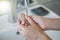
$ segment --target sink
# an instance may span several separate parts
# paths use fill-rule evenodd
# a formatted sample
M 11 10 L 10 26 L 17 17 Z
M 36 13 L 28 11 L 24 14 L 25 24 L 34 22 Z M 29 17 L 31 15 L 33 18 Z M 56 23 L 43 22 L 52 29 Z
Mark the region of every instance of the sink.
M 10 23 L 8 22 L 8 18 L 7 17 L 8 17 L 8 15 L 0 16 L 0 20 L 1 22 L 0 22 L 0 28 L 1 28 L 0 30 L 0 40 L 24 40 L 24 37 L 22 35 L 18 35 L 16 33 L 17 32 L 17 27 L 18 27 L 17 23 L 15 23 L 13 24 L 13 23 Z M 42 7 L 45 8 L 49 13 L 45 15 L 43 17 L 47 17 L 47 18 L 59 18 L 59 16 L 55 14 L 54 12 L 47 8 L 44 5 L 37 5 L 29 8 L 29 10 L 35 9 L 35 8 Z M 45 31 L 53 40 L 59 40 L 60 39 L 59 37 L 60 37 L 60 32 L 59 31 L 52 31 L 52 30 L 51 31 Z M 36 15 L 30 11 L 29 11 L 29 15 Z M 23 11 L 22 12 L 23 12 Z M 4 23 L 5 23 L 5 24 Z M 2 28 L 1 27 L 2 27 Z
M 4 16 L 0 16 L 0 40 L 24 40 L 22 35 L 17 35 L 17 33 L 16 33 L 18 28 L 16 27 L 18 27 L 16 23 L 12 24 L 14 23 L 9 23 L 8 20 L 8 15 L 2 15 Z
M 35 12 L 30 11 L 29 15 L 36 15 L 37 14 L 38 16 L 42 16 L 38 14 L 39 11 L 42 11 L 44 13 L 44 10 L 46 11 L 45 13 L 46 13 L 45 15 L 44 14 L 42 15 L 43 17 L 46 17 L 46 18 L 59 18 L 59 16 L 55 12 L 52 11 L 48 8 L 46 6 L 40 4 L 40 5 L 37 5 L 29 8 L 29 9 L 32 10 L 34 9 L 40 8 L 40 10 L 38 9 L 38 12 L 35 13 Z M 41 10 L 41 8 L 44 8 Z M 42 7 L 40 8 L 40 7 Z M 47 13 L 46 13 L 47 12 Z
M 21 35 L 19 35 L 15 32 L 17 32 L 17 28 L 12 28 L 11 30 L 5 31 L 1 33 L 0 34 L 0 40 L 24 40 L 24 37 Z

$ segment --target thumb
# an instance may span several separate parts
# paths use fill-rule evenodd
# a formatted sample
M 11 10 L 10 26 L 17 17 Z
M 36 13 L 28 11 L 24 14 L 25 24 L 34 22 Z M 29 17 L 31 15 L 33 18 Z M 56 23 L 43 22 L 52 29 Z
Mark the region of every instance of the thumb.
M 34 25 L 32 26 L 36 25 L 35 21 L 30 17 L 29 16 L 25 16 L 26 20 L 31 24 L 29 25 Z

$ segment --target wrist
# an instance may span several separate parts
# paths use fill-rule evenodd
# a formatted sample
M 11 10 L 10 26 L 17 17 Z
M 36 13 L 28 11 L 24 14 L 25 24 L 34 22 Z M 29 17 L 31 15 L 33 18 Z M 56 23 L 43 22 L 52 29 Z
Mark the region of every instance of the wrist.
M 51 26 L 52 20 L 48 18 L 45 18 L 45 22 L 44 20 L 45 26 L 45 30 L 51 30 Z
M 25 40 L 42 40 L 42 38 L 40 34 L 40 32 L 38 32 L 38 33 L 34 35 L 35 34 L 31 35 L 27 35 L 23 36 L 25 37 Z
M 49 18 L 45 18 L 40 16 L 39 20 L 41 21 L 38 22 L 43 30 L 50 30 L 55 27 L 53 24 L 55 24 L 54 21 L 55 23 L 54 19 Z M 51 26 L 53 25 L 53 27 Z

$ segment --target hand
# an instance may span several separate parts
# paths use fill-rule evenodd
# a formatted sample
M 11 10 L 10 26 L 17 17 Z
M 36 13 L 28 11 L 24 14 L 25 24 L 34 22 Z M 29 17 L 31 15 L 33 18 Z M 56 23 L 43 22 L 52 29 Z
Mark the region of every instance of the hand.
M 40 27 L 44 30 L 55 30 L 60 31 L 60 18 L 45 18 L 41 16 L 29 16 L 32 17 L 34 21 L 38 24 L 39 24 Z
M 51 40 L 44 32 L 40 27 L 32 18 L 27 16 L 26 18 L 30 25 L 24 25 L 22 24 L 22 20 L 20 20 L 18 21 L 20 26 L 19 27 L 19 32 L 23 35 L 25 35 L 26 39 L 27 40 Z M 25 24 L 26 24 L 26 23 L 25 22 Z
M 39 24 L 39 25 L 43 30 L 47 30 L 47 23 L 46 25 L 47 18 L 46 18 L 39 16 L 28 16 L 32 18 L 33 18 L 34 21 L 38 24 Z M 22 13 L 21 15 L 20 13 L 19 17 L 21 18 L 19 18 L 21 22 L 22 19 L 22 25 L 27 25 L 25 20 L 24 19 L 26 18 L 22 17 L 21 19 L 22 14 L 24 17 L 26 15 Z
M 38 24 L 39 24 L 39 25 L 43 30 L 47 30 L 46 20 L 48 19 L 41 16 L 31 16 L 29 17 L 33 18 L 34 21 Z

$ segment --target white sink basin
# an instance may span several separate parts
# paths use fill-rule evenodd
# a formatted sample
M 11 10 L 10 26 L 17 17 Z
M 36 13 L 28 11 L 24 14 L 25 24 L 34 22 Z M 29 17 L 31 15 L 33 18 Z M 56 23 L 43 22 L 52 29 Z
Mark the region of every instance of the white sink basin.
M 6 15 L 2 16 L 0 16 L 0 40 L 23 40 L 23 39 L 22 35 L 18 35 L 16 34 L 17 30 L 17 26 L 18 28 L 17 24 L 9 23 L 8 20 L 8 16 Z
M 5 16 L 0 16 L 0 27 L 1 29 L 0 29 L 0 40 L 24 40 L 24 39 L 22 35 L 18 35 L 16 33 L 17 32 L 17 28 L 18 27 L 17 24 L 8 23 L 8 18 L 7 18 L 8 16 L 6 15 Z M 49 35 L 53 40 L 59 40 L 60 38 L 59 37 L 60 37 L 60 31 L 46 31 L 47 34 Z M 43 7 L 49 11 L 49 14 L 44 16 L 44 17 L 48 17 L 48 18 L 59 18 L 59 16 L 58 16 L 53 12 L 44 6 L 41 5 L 37 5 L 37 6 L 32 7 L 30 9 L 36 8 L 36 7 L 40 7 L 40 6 Z M 31 12 L 30 13 L 31 13 Z M 31 15 L 31 14 L 30 14 Z
M 45 9 L 49 12 L 46 16 L 45 14 L 44 17 L 51 18 L 59 18 L 58 14 L 57 16 L 56 14 L 57 13 L 55 13 L 43 5 L 38 5 L 28 8 L 31 9 L 29 10 L 41 7 Z M 31 13 L 28 14 L 30 15 L 35 15 L 35 14 L 31 12 Z M 37 14 L 38 14 L 38 13 L 37 12 Z

